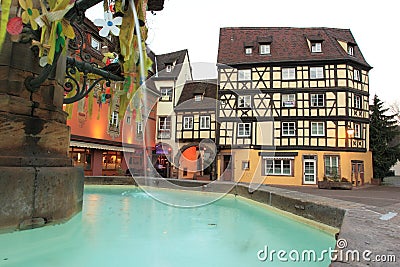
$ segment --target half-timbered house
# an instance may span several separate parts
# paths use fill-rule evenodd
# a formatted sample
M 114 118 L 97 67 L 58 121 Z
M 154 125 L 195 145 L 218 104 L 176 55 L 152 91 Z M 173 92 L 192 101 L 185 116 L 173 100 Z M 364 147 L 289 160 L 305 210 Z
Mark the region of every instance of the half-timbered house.
M 155 154 L 152 160 L 155 168 L 162 177 L 172 177 L 176 169 L 171 163 L 175 154 L 177 153 L 179 148 L 175 146 L 175 128 L 176 122 L 174 112 L 174 108 L 177 104 L 181 94 L 184 85 L 187 80 L 192 80 L 192 75 L 189 57 L 187 50 L 173 52 L 159 55 L 155 55 L 154 59 L 156 67 L 155 74 L 152 78 L 156 89 L 160 91 L 161 95 L 157 104 L 157 129 Z
M 215 143 L 217 125 L 216 120 L 216 116 L 217 80 L 188 81 L 185 85 L 176 107 L 175 106 L 176 126 L 176 134 L 175 139 L 180 149 L 175 160 L 178 166 L 178 178 L 186 179 L 211 180 L 215 177 L 215 158 L 217 151 Z
M 217 138 L 220 149 L 218 171 L 221 179 L 226 180 L 272 184 L 300 185 L 315 184 L 324 178 L 345 179 L 352 182 L 355 186 L 370 182 L 372 175 L 372 158 L 368 143 L 369 119 L 369 71 L 371 67 L 364 58 L 350 30 L 346 29 L 320 28 L 267 27 L 265 28 L 224 28 L 220 29 L 218 60 L 218 121 L 220 125 Z

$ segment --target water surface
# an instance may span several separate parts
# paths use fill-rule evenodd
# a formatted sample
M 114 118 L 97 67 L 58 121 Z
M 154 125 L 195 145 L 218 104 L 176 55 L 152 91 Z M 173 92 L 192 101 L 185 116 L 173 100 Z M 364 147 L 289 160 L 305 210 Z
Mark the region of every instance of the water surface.
M 268 246 L 268 250 L 296 250 L 300 251 L 313 249 L 318 253 L 336 244 L 333 236 L 304 224 L 290 219 L 263 207 L 233 196 L 228 196 L 209 205 L 196 208 L 179 208 L 166 205 L 155 200 L 136 187 L 102 186 L 85 186 L 83 211 L 65 224 L 44 227 L 32 230 L 9 233 L 0 235 L 0 266 L 36 267 L 53 266 L 77 267 L 152 266 L 168 267 L 205 266 L 328 266 L 330 261 L 327 256 L 323 262 L 281 262 L 275 257 L 271 263 L 270 258 L 263 262 L 258 259 L 257 252 Z M 188 203 L 194 198 L 202 197 L 207 198 L 207 194 L 162 190 L 158 190 L 152 194 L 162 194 L 163 198 L 180 198 Z

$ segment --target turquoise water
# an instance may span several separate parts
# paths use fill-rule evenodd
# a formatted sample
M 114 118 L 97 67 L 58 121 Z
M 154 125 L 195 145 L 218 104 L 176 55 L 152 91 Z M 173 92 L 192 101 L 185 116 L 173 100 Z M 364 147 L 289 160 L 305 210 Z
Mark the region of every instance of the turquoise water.
M 318 255 L 323 250 L 335 246 L 334 237 L 309 226 L 289 219 L 281 215 L 242 199 L 228 196 L 212 204 L 196 208 L 177 208 L 160 203 L 135 187 L 108 187 L 86 186 L 85 190 L 83 212 L 64 224 L 0 235 L 0 266 L 36 267 L 53 266 L 83 267 L 146 266 L 174 267 L 189 266 L 328 266 L 330 261 L 327 256 L 323 262 L 295 262 L 291 260 L 283 263 L 276 258 L 260 261 L 257 255 L 266 245 L 269 249 L 290 251 L 296 249 L 300 251 L 314 249 Z M 189 202 L 191 198 L 210 197 L 206 194 L 160 190 L 152 193 L 174 198 L 178 197 Z

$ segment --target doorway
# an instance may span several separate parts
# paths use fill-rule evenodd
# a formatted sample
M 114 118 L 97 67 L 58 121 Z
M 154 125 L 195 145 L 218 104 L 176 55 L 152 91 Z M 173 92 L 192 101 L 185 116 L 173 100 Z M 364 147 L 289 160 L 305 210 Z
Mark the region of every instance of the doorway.
M 364 162 L 362 161 L 352 161 L 351 164 L 352 164 L 351 183 L 355 186 L 359 186 L 364 185 Z
M 303 184 L 316 184 L 316 159 L 303 159 L 303 168 L 304 172 L 303 179 Z
M 221 180 L 226 181 L 232 181 L 233 176 L 232 169 L 233 171 L 232 164 L 232 155 L 223 155 L 222 164 Z

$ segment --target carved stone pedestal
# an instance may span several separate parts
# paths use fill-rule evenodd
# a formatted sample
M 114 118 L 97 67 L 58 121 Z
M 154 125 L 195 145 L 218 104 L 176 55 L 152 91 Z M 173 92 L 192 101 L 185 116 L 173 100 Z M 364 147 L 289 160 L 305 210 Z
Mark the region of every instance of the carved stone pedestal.
M 0 231 L 30 228 L 64 221 L 70 218 L 82 209 L 83 189 L 83 182 L 84 174 L 82 169 L 73 167 L 72 162 L 68 157 L 68 151 L 70 136 L 70 130 L 66 123 L 67 114 L 62 110 L 63 88 L 57 85 L 54 80 L 47 80 L 36 93 L 28 91 L 24 85 L 25 78 L 41 72 L 37 58 L 31 50 L 29 44 L 11 43 L 7 37 L 6 41 L 0 54 L 0 194 Z

